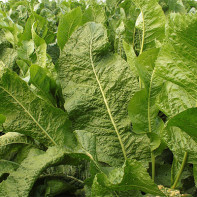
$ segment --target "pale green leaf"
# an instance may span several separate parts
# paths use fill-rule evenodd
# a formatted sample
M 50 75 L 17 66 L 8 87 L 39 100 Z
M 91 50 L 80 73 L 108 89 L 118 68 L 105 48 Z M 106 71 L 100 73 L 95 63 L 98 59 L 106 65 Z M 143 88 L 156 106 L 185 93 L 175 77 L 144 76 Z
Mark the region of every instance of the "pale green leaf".
M 142 51 L 152 48 L 154 48 L 156 45 L 155 41 L 157 40 L 161 42 L 164 39 L 165 35 L 165 16 L 161 7 L 158 3 L 157 0 L 134 0 L 133 2 L 135 3 L 137 7 L 141 10 L 142 24 L 142 33 L 141 46 L 140 53 L 142 53 Z
M 66 14 L 61 16 L 58 28 L 57 37 L 57 41 L 60 48 L 63 49 L 64 45 L 65 45 L 69 38 L 75 30 L 80 24 L 81 23 L 82 13 L 80 7 L 77 8 L 72 10 L 71 12 L 67 13 Z
M 127 57 L 127 61 L 130 66 L 130 68 L 133 74 L 134 73 L 137 77 L 138 75 L 137 70 L 135 66 L 135 64 L 136 58 L 137 58 L 132 45 L 128 44 L 127 42 L 123 41 L 123 45 L 124 49 L 125 52 Z
M 34 42 L 35 46 L 35 50 L 37 58 L 37 64 L 44 68 L 45 66 L 46 68 L 47 53 L 46 54 L 47 45 L 44 39 L 37 34 L 34 28 L 35 28 L 33 24 L 32 26 L 32 30 L 31 28 L 32 34 L 32 38 Z

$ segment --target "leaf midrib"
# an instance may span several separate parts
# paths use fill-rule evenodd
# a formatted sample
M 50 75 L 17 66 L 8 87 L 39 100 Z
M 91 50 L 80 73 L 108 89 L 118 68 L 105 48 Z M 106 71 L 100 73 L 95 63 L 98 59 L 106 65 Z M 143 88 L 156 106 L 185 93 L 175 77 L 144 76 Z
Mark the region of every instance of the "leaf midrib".
M 2 90 L 4 91 L 14 99 L 22 108 L 30 117 L 36 124 L 44 133 L 47 137 L 48 138 L 49 138 L 51 142 L 55 145 L 57 145 L 57 144 L 49 135 L 45 130 L 33 116 L 32 114 L 31 116 L 31 114 L 23 105 L 20 101 L 16 98 L 8 91 L 3 87 L 1 85 L 0 88 L 4 89 Z
M 122 140 L 116 125 L 114 121 L 113 117 L 106 98 L 100 82 L 98 76 L 97 76 L 93 60 L 92 49 L 92 39 L 94 38 L 91 38 L 90 43 L 90 52 L 89 50 L 90 56 L 90 60 L 93 71 L 97 82 L 99 86 L 100 91 L 102 95 L 105 105 L 107 109 L 107 111 L 109 115 L 111 122 L 114 128 L 118 138 L 120 144 L 122 149 L 123 154 L 125 159 L 127 159 L 126 153 Z

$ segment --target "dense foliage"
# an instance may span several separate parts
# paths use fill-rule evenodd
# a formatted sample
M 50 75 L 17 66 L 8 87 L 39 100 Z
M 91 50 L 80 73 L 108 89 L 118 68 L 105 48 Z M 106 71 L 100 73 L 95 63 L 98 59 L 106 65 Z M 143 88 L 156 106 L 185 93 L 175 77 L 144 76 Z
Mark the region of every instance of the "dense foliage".
M 100 197 L 185 196 L 197 196 L 197 59 L 197 3 L 192 0 L 108 0 L 104 2 L 93 0 L 65 0 L 59 1 L 39 0 L 10 0 L 6 3 L 0 2 L 0 197 L 84 196 Z

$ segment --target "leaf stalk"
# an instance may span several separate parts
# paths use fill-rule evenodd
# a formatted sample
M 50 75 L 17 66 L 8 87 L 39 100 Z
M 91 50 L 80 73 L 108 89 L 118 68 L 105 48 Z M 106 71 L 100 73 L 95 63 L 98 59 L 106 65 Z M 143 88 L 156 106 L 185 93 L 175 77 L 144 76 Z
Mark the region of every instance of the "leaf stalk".
M 188 153 L 186 152 L 185 151 L 183 160 L 181 166 L 181 167 L 176 178 L 174 183 L 171 188 L 174 189 L 175 189 L 180 178 L 185 166 L 187 159 Z

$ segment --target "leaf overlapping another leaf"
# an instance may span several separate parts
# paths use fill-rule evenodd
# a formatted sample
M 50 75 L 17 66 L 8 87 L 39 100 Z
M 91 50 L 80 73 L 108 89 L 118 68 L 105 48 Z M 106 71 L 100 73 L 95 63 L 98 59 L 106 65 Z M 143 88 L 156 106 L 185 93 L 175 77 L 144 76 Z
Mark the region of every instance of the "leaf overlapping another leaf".
M 143 137 L 131 133 L 130 122 L 127 113 L 127 105 L 130 98 L 138 88 L 138 84 L 136 79 L 129 70 L 129 66 L 123 59 L 116 55 L 111 54 L 107 52 L 107 47 L 108 43 L 107 36 L 107 32 L 101 24 L 91 23 L 87 23 L 86 25 L 78 29 L 70 38 L 61 54 L 59 62 L 59 75 L 65 100 L 65 109 L 67 110 L 72 121 L 75 129 L 82 129 L 93 133 L 97 135 L 97 145 L 98 159 L 104 162 L 118 165 L 123 162 L 123 157 L 131 157 L 131 152 L 137 152 L 139 147 L 134 145 L 136 140 Z M 132 151 L 132 146 L 137 147 Z M 145 151 L 147 152 L 148 146 Z
M 35 96 L 26 83 L 21 79 L 17 75 L 17 74 L 9 70 L 8 69 L 1 79 L 0 84 L 0 112 L 6 116 L 6 120 L 4 124 L 5 131 L 16 132 L 24 134 L 31 137 L 48 146 L 57 145 L 73 146 L 75 144 L 74 135 L 71 130 L 71 125 L 66 112 L 63 111 L 52 106 L 43 100 Z

